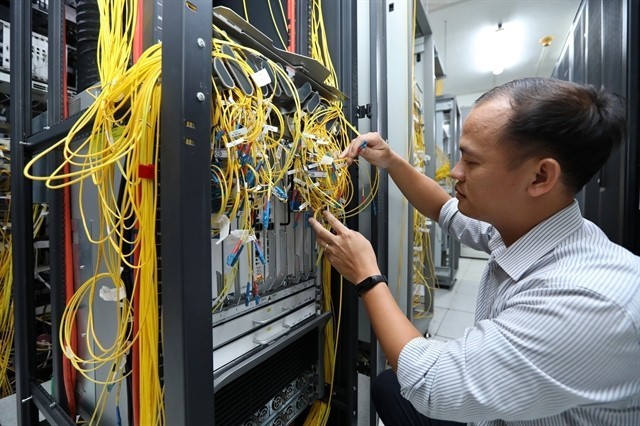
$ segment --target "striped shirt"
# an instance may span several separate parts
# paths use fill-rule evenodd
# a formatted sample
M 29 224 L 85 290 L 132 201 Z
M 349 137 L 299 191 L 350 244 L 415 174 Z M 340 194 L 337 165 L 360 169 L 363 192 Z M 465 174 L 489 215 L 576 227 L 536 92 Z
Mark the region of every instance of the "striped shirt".
M 577 201 L 539 224 L 509 247 L 505 246 L 498 232 L 489 224 L 468 218 L 458 211 L 456 199 L 451 199 L 441 210 L 440 226 L 469 247 L 491 253 L 481 281 L 477 304 L 475 326 L 465 330 L 463 337 L 447 342 L 421 338 L 412 339 L 403 349 L 399 358 L 397 374 L 403 396 L 428 417 L 481 425 L 501 425 L 544 426 L 567 425 L 627 426 L 640 425 L 640 258 L 608 240 L 604 233 L 592 223 L 582 218 Z

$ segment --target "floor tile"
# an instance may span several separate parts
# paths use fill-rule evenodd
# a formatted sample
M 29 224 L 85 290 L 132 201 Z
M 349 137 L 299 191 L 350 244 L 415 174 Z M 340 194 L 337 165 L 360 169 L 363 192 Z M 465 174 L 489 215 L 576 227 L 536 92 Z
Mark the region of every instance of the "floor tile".
M 469 327 L 472 327 L 474 322 L 474 313 L 452 310 L 450 308 L 447 312 L 437 332 L 437 335 L 450 338 L 456 339 L 460 337 L 464 334 L 464 330 Z
M 488 259 L 489 255 L 485 252 L 476 250 L 462 244 L 461 245 L 460 255 L 465 257 L 468 258 L 484 259 Z
M 459 261 L 458 265 L 457 276 L 461 276 L 467 269 L 470 263 L 471 263 L 471 259 L 464 258 L 460 258 Z
M 455 292 L 461 294 L 466 294 L 471 296 L 476 297 L 478 293 L 480 284 L 480 279 L 474 280 L 462 280 L 462 279 L 457 282 Z
M 450 310 L 465 311 L 463 312 L 475 313 L 476 303 L 477 298 L 475 295 L 456 292 L 449 306 Z
M 434 314 L 429 325 L 428 333 L 432 336 L 437 335 L 439 327 L 442 323 L 442 321 L 446 315 L 448 309 L 436 306 L 434 309 Z
M 454 295 L 454 291 L 445 289 L 435 289 L 433 294 L 434 296 L 434 306 L 448 308 Z
M 467 269 L 464 274 L 463 279 L 467 279 L 466 277 L 472 278 L 476 276 L 480 278 L 486 266 L 487 262 L 486 260 L 480 260 L 472 259 L 469 264 Z

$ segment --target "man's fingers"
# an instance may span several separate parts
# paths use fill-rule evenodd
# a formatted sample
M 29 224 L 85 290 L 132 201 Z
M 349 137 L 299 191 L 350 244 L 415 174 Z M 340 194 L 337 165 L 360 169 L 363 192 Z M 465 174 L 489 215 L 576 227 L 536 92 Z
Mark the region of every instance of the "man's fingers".
M 332 238 L 333 234 L 328 230 L 323 227 L 322 224 L 312 217 L 308 219 L 308 221 L 316 233 L 317 237 L 318 240 L 327 241 L 328 241 Z
M 332 228 L 338 233 L 343 233 L 349 230 L 346 226 L 341 223 L 330 211 L 326 210 L 323 213 L 325 218 L 326 218 Z

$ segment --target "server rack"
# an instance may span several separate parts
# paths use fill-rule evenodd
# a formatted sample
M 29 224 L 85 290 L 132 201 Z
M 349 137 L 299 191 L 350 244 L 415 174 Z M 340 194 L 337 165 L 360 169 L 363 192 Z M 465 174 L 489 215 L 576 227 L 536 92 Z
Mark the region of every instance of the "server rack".
M 638 49 L 638 25 L 640 21 L 638 0 L 618 0 L 612 1 L 584 0 L 579 9 L 552 76 L 561 79 L 601 87 L 625 97 L 628 117 L 628 131 L 626 143 L 619 149 L 615 149 L 606 163 L 577 196 L 582 211 L 585 217 L 600 226 L 610 239 L 636 253 L 640 253 L 640 241 L 637 237 L 640 230 L 640 200 L 638 144 Z
M 459 155 L 459 141 L 461 129 L 461 123 L 460 112 L 455 97 L 449 96 L 439 96 L 436 100 L 436 150 L 441 150 L 449 164 L 450 169 L 457 163 Z M 438 224 L 434 223 L 432 229 L 435 237 L 432 243 L 438 283 L 440 287 L 449 289 L 453 287 L 459 263 L 460 249 L 460 243 L 449 235 L 442 232 Z M 455 197 L 455 190 L 449 177 L 441 185 L 445 191 Z M 436 168 L 441 166 L 436 158 Z
M 163 304 L 165 404 L 168 424 L 208 424 L 215 416 L 212 358 L 206 348 L 212 348 L 210 305 L 210 287 L 190 285 L 195 282 L 207 282 L 211 276 L 208 200 L 210 196 L 208 155 L 210 123 L 209 102 L 211 20 L 212 0 L 144 3 L 146 44 L 162 39 L 162 33 L 172 34 L 163 41 L 162 112 L 160 178 L 162 195 L 160 199 L 161 210 L 162 298 L 172 302 Z M 16 362 L 19 370 L 17 398 L 20 424 L 36 424 L 38 409 L 53 424 L 73 424 L 66 411 L 60 360 L 62 352 L 56 339 L 54 343 L 55 362 L 54 375 L 56 388 L 51 395 L 33 381 L 34 361 L 32 302 L 33 292 L 30 276 L 33 267 L 31 257 L 30 219 L 16 223 L 14 230 L 16 300 Z M 60 121 L 60 109 L 50 108 L 50 127 L 34 135 L 30 126 L 30 97 L 28 73 L 19 72 L 30 69 L 29 55 L 14 55 L 16 78 L 12 92 L 13 104 L 14 129 L 11 142 L 15 157 L 14 166 L 20 171 L 37 150 L 45 149 L 68 132 L 78 117 Z M 355 402 L 357 390 L 353 384 L 355 372 L 353 333 L 343 332 L 341 366 L 343 383 L 338 383 L 335 400 L 341 414 L 334 416 L 336 424 L 352 424 L 356 418 Z M 29 51 L 30 19 L 30 4 L 16 4 L 11 5 L 12 23 L 12 45 L 15 52 Z M 14 192 L 13 216 L 28 218 L 33 184 L 15 172 L 12 177 Z M 64 270 L 64 240 L 60 226 L 51 237 L 56 248 L 52 248 L 52 269 Z M 50 52 L 61 52 L 60 37 L 54 36 L 61 26 L 56 21 L 63 12 L 54 6 L 50 15 Z M 58 321 L 64 306 L 63 274 L 54 272 L 56 281 L 52 309 Z M 53 223 L 62 223 L 62 198 L 60 192 L 52 192 Z M 344 1 L 334 12 L 339 19 L 349 21 L 353 7 Z M 50 63 L 51 82 L 61 81 L 60 59 Z M 51 106 L 63 99 L 52 83 L 50 93 Z M 341 67 L 341 75 L 351 75 L 351 60 Z M 343 317 L 354 318 L 354 311 L 346 303 Z M 57 153 L 50 159 L 51 166 L 59 164 L 61 154 Z M 320 319 L 314 327 L 323 325 Z M 246 369 L 256 365 L 257 360 Z

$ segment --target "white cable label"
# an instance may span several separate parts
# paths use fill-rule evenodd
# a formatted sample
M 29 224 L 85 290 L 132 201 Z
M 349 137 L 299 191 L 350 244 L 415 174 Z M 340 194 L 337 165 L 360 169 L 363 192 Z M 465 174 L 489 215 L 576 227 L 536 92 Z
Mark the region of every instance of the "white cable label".
M 248 132 L 248 128 L 244 127 L 241 127 L 241 128 L 231 131 L 228 134 L 231 139 L 235 139 L 241 136 L 243 136 L 247 134 Z
M 215 244 L 218 245 L 227 238 L 230 232 L 230 219 L 225 215 L 221 215 L 213 219 L 215 223 L 219 225 L 220 233 L 219 240 Z
M 99 291 L 99 296 L 102 300 L 107 301 L 118 301 L 124 299 L 126 296 L 126 291 L 124 287 L 114 288 L 110 288 L 106 286 L 102 286 Z
M 252 74 L 251 77 L 258 86 L 261 87 L 265 86 L 271 83 L 271 79 L 266 69 L 261 69 L 261 70 Z
M 320 163 L 324 165 L 329 165 L 333 164 L 334 161 L 333 158 L 327 155 L 325 155 L 321 158 Z
M 230 148 L 236 146 L 244 142 L 245 142 L 245 138 L 240 138 L 233 141 L 229 142 L 224 145 L 228 148 Z

